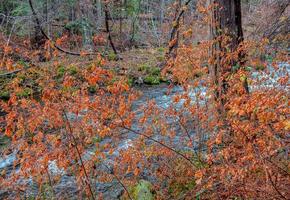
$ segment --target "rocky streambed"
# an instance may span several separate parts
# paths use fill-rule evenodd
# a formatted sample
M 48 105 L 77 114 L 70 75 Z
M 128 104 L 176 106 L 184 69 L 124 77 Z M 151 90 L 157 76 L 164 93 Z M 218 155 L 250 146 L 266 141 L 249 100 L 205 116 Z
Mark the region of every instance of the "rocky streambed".
M 181 86 L 174 86 L 168 94 L 168 85 L 164 84 L 156 86 L 142 86 L 135 89 L 142 91 L 143 94 L 141 98 L 134 102 L 132 110 L 136 110 L 147 103 L 150 100 L 154 100 L 159 107 L 166 108 L 173 104 L 172 97 L 173 95 L 184 92 Z M 49 167 L 50 173 L 54 175 L 60 175 L 61 179 L 58 184 L 54 185 L 53 191 L 56 196 L 62 197 L 65 199 L 79 199 L 78 192 L 78 186 L 77 188 L 75 177 L 58 168 L 55 162 L 51 160 Z M 261 84 L 249 87 L 251 91 L 263 88 L 276 87 L 279 77 L 285 76 L 285 74 L 289 74 L 290 70 L 290 65 L 286 63 L 283 63 L 279 65 L 285 69 L 277 73 L 274 72 L 273 76 L 270 76 L 269 73 L 257 72 L 252 73 L 252 79 L 258 80 L 264 78 L 268 79 Z M 124 192 L 124 189 L 117 180 L 113 179 L 110 183 L 93 182 L 95 193 L 102 193 L 104 199 L 112 200 L 120 198 Z M 113 157 L 118 155 L 119 151 L 126 149 L 133 144 L 134 139 L 136 138 L 136 134 L 127 131 L 117 145 L 111 157 L 109 156 L 103 161 L 108 166 L 112 165 L 114 161 Z M 13 168 L 13 163 L 16 158 L 16 153 L 12 153 L 8 155 L 0 155 L 0 172 L 5 170 L 8 175 Z M 30 180 L 24 180 L 29 182 L 31 186 L 29 190 L 24 195 L 27 197 L 32 197 L 39 193 L 39 187 Z M 0 199 L 9 198 L 11 194 L 3 188 L 0 188 Z M 198 91 L 205 94 L 205 88 L 199 88 L 197 89 L 193 89 L 189 94 L 194 102 L 195 92 Z M 83 156 L 84 159 L 88 159 L 95 152 L 88 150 Z M 101 144 L 110 143 L 112 142 L 110 138 L 106 138 L 100 142 Z M 139 130 L 138 124 L 134 123 L 131 129 Z M 136 113 L 137 118 L 141 116 L 142 112 L 141 111 Z M 170 123 L 175 125 L 176 121 L 172 120 Z M 269 68 L 270 72 L 273 72 L 273 68 Z M 288 85 L 284 89 L 289 90 Z M 177 135 L 176 139 L 177 143 L 179 139 Z M 108 173 L 112 169 L 107 168 Z M 190 134 L 194 134 L 194 132 L 190 132 Z
M 135 89 L 141 90 L 143 94 L 142 97 L 135 101 L 133 105 L 133 110 L 137 110 L 148 102 L 148 100 L 155 100 L 156 104 L 162 108 L 166 108 L 170 106 L 172 102 L 172 96 L 184 90 L 179 86 L 175 86 L 172 88 L 170 93 L 168 93 L 168 84 L 162 84 L 157 86 L 142 86 Z M 66 199 L 79 199 L 78 190 L 75 177 L 62 170 L 58 168 L 55 161 L 50 161 L 49 167 L 49 171 L 51 175 L 60 175 L 61 177 L 60 181 L 53 186 L 53 192 L 55 196 L 62 197 Z M 110 183 L 93 182 L 95 193 L 102 193 L 103 198 L 108 200 L 115 199 L 119 199 L 122 195 L 124 193 L 124 189 L 117 180 L 113 179 Z M 112 155 L 107 157 L 103 162 L 108 166 L 112 165 L 114 161 L 114 157 L 118 156 L 119 151 L 127 149 L 132 143 L 136 137 L 136 134 L 127 131 L 122 138 L 122 139 L 117 145 Z M 16 152 L 7 155 L 1 155 L 0 160 L 0 171 L 6 170 L 5 171 L 6 174 L 10 174 L 13 169 L 13 164 L 16 159 Z M 28 190 L 22 194 L 28 198 L 35 196 L 39 193 L 39 189 L 37 185 L 32 182 L 32 180 L 22 180 L 28 182 L 30 186 Z M 0 188 L 0 199 L 8 198 L 9 200 L 11 194 L 4 188 Z M 82 156 L 85 161 L 87 159 L 94 154 L 94 150 L 87 150 L 87 152 Z M 103 144 L 112 142 L 110 138 L 105 138 L 99 143 Z M 131 127 L 135 130 L 139 129 L 137 123 Z M 136 113 L 138 119 L 142 113 L 141 111 Z M 111 168 L 107 168 L 102 170 L 110 172 Z

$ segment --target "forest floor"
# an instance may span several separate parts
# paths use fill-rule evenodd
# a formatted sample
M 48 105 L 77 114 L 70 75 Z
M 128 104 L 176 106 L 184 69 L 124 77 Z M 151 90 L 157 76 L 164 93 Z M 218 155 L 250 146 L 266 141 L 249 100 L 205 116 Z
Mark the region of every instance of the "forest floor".
M 134 49 L 120 53 L 121 59 L 117 60 L 115 54 L 109 53 L 105 62 L 102 67 L 103 68 L 112 72 L 115 80 L 123 79 L 127 80 L 130 86 L 143 84 L 152 85 L 157 85 L 167 80 L 161 76 L 161 72 L 160 65 L 164 60 L 165 48 L 153 48 L 151 49 Z M 41 73 L 56 71 L 57 78 L 61 78 L 65 73 L 69 73 L 71 75 L 76 75 L 84 69 L 98 63 L 96 56 L 86 56 L 82 57 L 65 55 L 54 58 L 47 62 L 34 62 L 37 64 L 33 64 L 20 60 L 16 64 L 22 68 L 28 68 L 12 76 L 0 77 L 0 99 L 7 99 L 9 95 L 14 88 L 10 88 L 12 80 L 16 78 L 25 79 L 28 81 L 29 78 L 30 83 L 26 82 L 27 85 L 33 85 L 33 83 Z

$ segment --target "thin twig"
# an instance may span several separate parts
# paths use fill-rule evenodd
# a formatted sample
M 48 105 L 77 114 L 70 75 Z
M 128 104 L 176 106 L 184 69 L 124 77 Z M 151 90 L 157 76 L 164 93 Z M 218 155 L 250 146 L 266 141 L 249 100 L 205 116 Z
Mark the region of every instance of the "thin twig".
M 131 197 L 129 192 L 127 188 L 126 187 L 119 178 L 120 177 L 116 176 L 113 172 L 112 174 L 116 179 L 121 186 L 125 189 L 126 193 L 127 193 L 130 200 L 133 200 L 133 198 Z M 102 163 L 103 166 L 109 170 L 110 170 L 108 166 Z
M 24 69 L 19 69 L 9 72 L 1 74 L 0 73 L 0 77 L 4 77 L 11 76 L 23 70 Z
M 110 29 L 109 24 L 109 15 L 108 6 L 106 3 L 104 6 L 105 19 L 105 23 L 106 31 L 108 35 L 108 39 L 111 46 L 114 52 L 114 53 L 117 57 L 118 59 L 118 53 L 113 42 Z
M 80 161 L 82 168 L 83 168 L 86 179 L 86 183 L 89 189 L 92 199 L 95 200 L 95 198 L 90 182 L 90 180 L 87 173 L 85 168 L 84 163 L 81 156 L 80 150 L 78 149 L 77 142 L 76 138 L 74 137 L 72 128 L 66 113 L 64 109 L 63 112 L 69 131 L 70 135 L 70 136 L 72 139 L 74 143 L 76 151 Z
M 159 141 L 151 137 L 144 134 L 138 132 L 134 130 L 123 125 L 122 128 L 123 128 L 137 135 L 143 136 L 144 137 L 149 140 L 153 141 L 175 153 L 180 156 L 186 160 L 191 164 L 196 167 L 194 163 L 191 160 L 181 153 L 174 149 Z
M 52 181 L 49 173 L 48 168 L 46 168 L 46 172 L 48 177 L 49 183 L 50 186 L 52 191 L 53 197 L 53 198 L 57 198 L 56 197 L 54 190 Z

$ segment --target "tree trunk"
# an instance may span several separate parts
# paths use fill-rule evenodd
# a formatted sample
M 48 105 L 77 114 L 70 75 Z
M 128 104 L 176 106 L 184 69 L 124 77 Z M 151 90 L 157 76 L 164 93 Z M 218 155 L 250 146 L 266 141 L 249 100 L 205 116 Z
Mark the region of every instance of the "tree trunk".
M 220 114 L 226 101 L 225 95 L 228 89 L 227 77 L 232 71 L 232 67 L 243 62 L 243 57 L 244 57 L 242 52 L 238 52 L 238 59 L 226 57 L 230 53 L 236 51 L 240 44 L 243 40 L 243 36 L 241 16 L 241 0 L 214 0 L 210 2 L 216 5 L 213 9 L 212 13 L 210 29 L 211 34 L 211 38 L 213 41 L 213 45 L 211 51 L 212 61 L 210 70 L 215 87 L 216 85 L 215 99 L 220 106 Z
M 41 32 L 39 25 L 35 19 L 33 19 L 34 26 L 34 30 L 33 37 L 31 39 L 32 48 L 39 51 L 38 54 L 38 59 L 41 63 L 42 62 L 46 61 L 45 54 L 44 50 L 45 46 L 46 39 Z M 44 7 L 46 7 L 45 3 L 43 6 Z
M 92 5 L 90 0 L 79 0 L 79 6 L 78 4 L 79 11 L 78 15 L 81 20 L 82 24 L 82 29 L 83 45 L 83 49 L 88 52 L 92 52 L 93 49 L 92 44 L 92 32 L 91 27 L 89 21 L 90 17 L 93 15 L 92 12 L 91 14 L 93 5 Z
M 106 31 L 108 35 L 108 40 L 113 50 L 115 55 L 118 57 L 118 53 L 113 42 L 113 40 L 111 34 L 109 23 L 109 14 L 108 5 L 106 4 L 104 4 L 105 19 L 105 23 Z

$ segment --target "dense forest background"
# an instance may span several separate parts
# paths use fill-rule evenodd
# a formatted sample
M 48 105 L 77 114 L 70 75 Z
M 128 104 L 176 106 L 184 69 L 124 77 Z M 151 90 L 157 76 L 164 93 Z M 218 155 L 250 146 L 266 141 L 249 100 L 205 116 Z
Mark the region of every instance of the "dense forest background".
M 188 2 L 176 1 L 141 1 L 136 0 L 112 1 L 76 1 L 72 0 L 64 1 L 36 1 L 31 3 L 34 8 L 36 16 L 31 12 L 30 1 L 4 0 L 1 3 L 1 18 L 2 42 L 14 43 L 18 40 L 24 40 L 29 42 L 29 48 L 43 50 L 48 35 L 52 42 L 63 43 L 62 49 L 75 49 L 79 51 L 109 53 L 105 50 L 116 51 L 110 47 L 110 43 L 112 42 L 116 50 L 122 52 L 136 47 L 140 48 L 161 47 L 166 47 L 171 38 L 170 32 L 174 26 L 173 22 L 177 18 L 180 11 L 185 4 L 188 4 L 186 10 L 180 20 L 184 26 L 183 29 L 192 28 L 193 34 L 184 41 L 190 43 L 196 43 L 206 39 L 204 35 L 208 29 L 207 24 L 201 22 L 202 14 L 198 9 L 198 2 L 194 0 Z M 277 35 L 289 31 L 288 22 L 288 1 L 245 1 L 242 1 L 243 20 L 242 21 L 246 38 L 255 39 L 260 39 L 263 37 L 273 40 Z M 41 28 L 46 34 L 46 36 L 42 35 Z M 109 31 L 111 40 L 107 40 Z
M 289 113 L 289 45 L 290 13 L 289 0 L 0 0 L 0 183 L 0 199 L 133 199 L 137 200 L 170 199 L 289 199 L 289 132 L 290 128 Z

